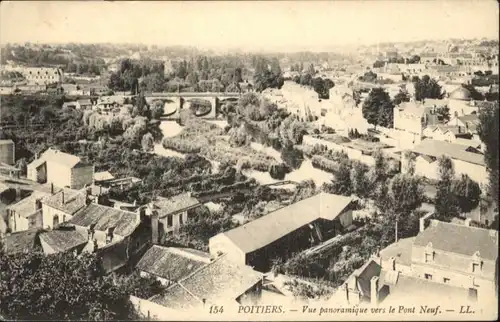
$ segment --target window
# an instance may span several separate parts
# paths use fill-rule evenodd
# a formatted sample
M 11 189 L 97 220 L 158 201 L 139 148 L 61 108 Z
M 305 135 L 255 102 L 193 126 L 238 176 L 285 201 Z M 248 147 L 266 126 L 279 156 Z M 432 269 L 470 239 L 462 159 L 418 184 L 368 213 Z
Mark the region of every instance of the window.
M 432 261 L 432 253 L 425 253 L 425 262 L 428 263 Z
M 450 279 L 445 277 L 444 279 L 443 277 L 443 283 L 448 284 L 450 281 Z
M 53 218 L 53 227 L 57 226 L 59 224 L 59 220 L 58 215 L 55 215 Z
M 34 227 L 36 224 L 36 220 L 35 216 L 33 216 L 29 218 L 29 225 L 30 227 Z
M 477 301 L 477 289 L 473 288 L 469 288 L 468 295 L 468 299 L 473 301 Z
M 424 274 L 425 279 L 430 280 L 432 280 L 432 275 L 430 274 Z
M 167 227 L 172 227 L 173 223 L 173 220 L 172 215 L 168 215 L 167 218 Z
M 179 224 L 182 225 L 183 225 L 184 221 L 183 223 L 183 214 L 182 212 L 179 216 Z
M 479 272 L 480 265 L 478 264 L 480 263 L 473 263 L 472 266 L 472 272 L 474 273 Z

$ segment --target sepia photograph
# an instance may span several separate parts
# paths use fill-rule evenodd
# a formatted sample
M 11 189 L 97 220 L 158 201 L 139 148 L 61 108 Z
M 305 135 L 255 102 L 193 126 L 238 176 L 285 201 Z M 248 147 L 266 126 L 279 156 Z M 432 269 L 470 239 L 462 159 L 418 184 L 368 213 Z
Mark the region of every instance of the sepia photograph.
M 6 1 L 0 3 L 0 321 L 485 321 L 498 320 L 499 54 L 499 2 L 492 0 L 175 1 Z

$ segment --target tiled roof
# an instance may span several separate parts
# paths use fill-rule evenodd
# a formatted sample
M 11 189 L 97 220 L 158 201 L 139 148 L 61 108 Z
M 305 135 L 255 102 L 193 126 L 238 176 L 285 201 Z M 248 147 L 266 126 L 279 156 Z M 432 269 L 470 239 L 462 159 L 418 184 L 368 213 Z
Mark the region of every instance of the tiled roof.
M 162 293 L 154 296 L 148 300 L 163 306 L 171 308 L 177 310 L 191 310 L 199 308 L 203 306 L 202 300 L 198 299 L 190 293 L 184 288 L 180 284 L 175 284 Z
M 415 238 L 413 237 L 407 238 L 399 239 L 398 242 L 393 243 L 380 251 L 380 256 L 383 260 L 387 260 L 391 257 L 394 257 L 397 263 L 408 266 L 411 265 L 412 246 Z
M 451 158 L 479 165 L 485 165 L 483 155 L 471 152 L 467 152 L 467 146 L 460 144 L 456 144 L 443 141 L 429 139 L 425 139 L 418 145 L 411 150 L 416 153 L 434 157 L 438 157 L 442 155 L 447 155 Z
M 84 192 L 83 193 L 87 192 L 92 196 L 98 196 L 106 194 L 109 192 L 110 188 L 96 185 L 94 184 L 93 184 L 89 186 L 81 189 L 80 191 Z
M 405 114 L 411 114 L 417 117 L 421 117 L 425 114 L 430 114 L 430 107 L 426 107 L 423 105 L 418 103 L 412 102 L 403 102 L 397 107 L 400 111 L 404 111 Z
M 174 305 L 177 307 L 195 307 L 204 299 L 209 303 L 216 303 L 224 302 L 228 300 L 235 300 L 260 281 L 262 280 L 262 274 L 255 271 L 248 266 L 238 265 L 224 255 L 215 260 L 211 263 L 204 266 L 161 294 L 153 297 L 149 300 L 158 304 L 170 307 Z M 182 302 L 177 297 L 181 296 Z
M 46 160 L 44 159 L 38 158 L 40 159 L 36 159 L 29 164 L 28 163 L 28 168 L 35 168 L 35 169 L 46 163 Z
M 349 289 L 359 291 L 364 296 L 369 298 L 371 294 L 371 278 L 375 276 L 379 276 L 382 269 L 380 265 L 375 262 L 374 260 L 370 259 L 361 267 L 353 272 L 348 278 L 345 283 L 347 284 Z
M 177 281 L 185 277 L 197 269 L 210 262 L 210 258 L 209 254 L 203 253 L 203 257 L 185 251 L 181 248 L 164 247 L 155 245 L 149 249 L 136 266 L 139 270 L 147 272 L 167 279 L 171 281 Z
M 114 176 L 108 171 L 105 171 L 101 172 L 96 172 L 94 173 L 94 177 L 95 181 L 99 181 L 106 180 L 114 179 Z
M 468 114 L 470 115 L 459 116 L 458 118 L 462 123 L 467 124 L 468 128 L 469 131 L 474 132 L 475 132 L 480 123 L 480 121 L 477 115 L 475 114 Z
M 103 267 L 106 273 L 111 272 L 123 266 L 127 263 L 129 258 L 128 253 L 128 248 L 126 242 L 120 241 L 113 244 L 110 244 L 103 247 L 97 249 L 96 254 L 101 259 Z
M 11 254 L 20 253 L 26 251 L 32 251 L 39 248 L 39 240 L 37 240 L 39 232 L 38 229 L 25 230 L 27 231 L 16 232 L 6 236 L 4 240 L 4 246 L 6 253 Z
M 76 165 L 82 161 L 79 157 L 50 148 L 44 152 L 39 159 L 40 159 L 57 163 L 61 165 L 67 166 L 72 168 L 76 166 Z
M 227 237 L 244 252 L 248 253 L 259 249 L 320 218 L 329 220 L 333 220 L 344 211 L 351 202 L 351 198 L 322 192 L 316 195 L 275 211 L 241 226 L 223 233 Z
M 10 139 L 1 139 L 0 141 L 0 145 L 14 144 L 14 142 Z
M 390 292 L 386 299 L 384 299 L 384 305 L 391 303 L 401 303 L 401 299 L 407 301 L 416 300 L 420 303 L 425 302 L 425 304 L 437 300 L 447 302 L 455 298 L 455 302 L 461 303 L 467 299 L 468 288 L 462 288 L 444 284 L 423 279 L 399 274 L 396 284 L 390 286 Z M 383 271 L 383 274 L 388 272 Z
M 443 65 L 437 65 L 433 66 L 430 66 L 431 69 L 435 69 L 438 72 L 456 72 L 460 70 L 460 68 L 459 66 Z
M 92 104 L 90 100 L 91 99 L 84 99 L 76 101 L 81 105 L 90 105 Z
M 88 240 L 87 236 L 82 235 L 82 234 L 75 230 L 72 230 L 65 228 L 61 229 L 56 229 L 51 231 L 45 232 L 40 234 L 40 239 L 49 245 L 54 251 L 59 252 L 64 252 L 71 249 L 81 245 L 86 244 Z
M 434 130 L 438 129 L 443 133 L 447 132 L 448 131 L 452 133 L 454 135 L 465 134 L 467 133 L 461 133 L 461 131 L 459 127 L 458 126 L 448 125 L 436 125 Z
M 27 217 L 31 215 L 35 212 L 37 211 L 36 206 L 36 200 L 42 200 L 42 199 L 50 194 L 42 192 L 34 191 L 31 195 L 27 197 L 12 205 L 9 205 L 6 209 L 12 210 L 13 211 L 22 216 Z
M 155 201 L 153 202 L 153 206 L 157 209 L 160 217 L 177 212 L 185 208 L 192 207 L 200 204 L 198 200 L 192 197 L 191 197 L 189 193 L 185 193 L 170 198 L 166 198 L 160 197 Z
M 496 261 L 498 254 L 498 232 L 491 230 L 437 221 L 432 221 L 432 224 L 422 232 L 417 235 L 413 245 L 425 247 L 431 242 L 433 248 L 439 250 L 468 256 L 472 256 L 478 250 L 481 258 Z
M 84 192 L 79 191 L 67 188 L 63 188 L 63 189 L 59 191 L 52 195 L 49 195 L 43 198 L 42 203 L 53 208 L 60 210 L 70 215 L 72 215 L 79 210 L 85 207 L 87 198 Z M 64 198 L 64 203 L 62 202 Z
M 447 106 L 449 102 L 448 100 L 444 99 L 430 99 L 426 98 L 423 103 L 424 105 L 424 107 L 433 107 L 434 105 L 437 107 Z
M 92 203 L 79 211 L 67 223 L 85 227 L 89 227 L 93 224 L 95 224 L 94 230 L 98 231 L 107 231 L 108 228 L 114 227 L 114 234 L 124 237 L 128 236 L 136 229 L 140 222 L 138 214 Z

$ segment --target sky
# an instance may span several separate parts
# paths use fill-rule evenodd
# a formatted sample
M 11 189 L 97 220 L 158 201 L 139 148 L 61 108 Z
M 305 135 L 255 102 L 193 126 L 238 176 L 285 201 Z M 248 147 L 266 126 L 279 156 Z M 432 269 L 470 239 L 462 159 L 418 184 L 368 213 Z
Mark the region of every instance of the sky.
M 135 1 L 120 2 L 70 1 L 0 1 L 0 43 L 26 42 L 51 43 L 76 42 L 83 43 L 141 43 L 148 44 L 192 46 L 209 49 L 276 50 L 323 50 L 342 45 L 374 44 L 378 42 L 397 42 L 432 39 L 465 38 L 489 38 L 498 39 L 499 27 L 498 18 L 499 10 L 497 0 L 451 0 L 333 1 L 211 1 L 204 2 L 188 1 L 167 1 L 163 2 Z

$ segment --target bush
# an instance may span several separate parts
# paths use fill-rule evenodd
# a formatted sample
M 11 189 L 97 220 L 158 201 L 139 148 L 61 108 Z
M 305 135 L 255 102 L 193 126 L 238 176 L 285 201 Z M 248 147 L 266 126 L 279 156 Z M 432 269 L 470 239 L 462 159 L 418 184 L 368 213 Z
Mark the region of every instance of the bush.
M 281 164 L 273 164 L 269 166 L 269 171 L 270 175 L 273 179 L 282 180 L 284 179 L 286 175 L 289 171 L 288 167 L 284 164 L 283 163 Z

